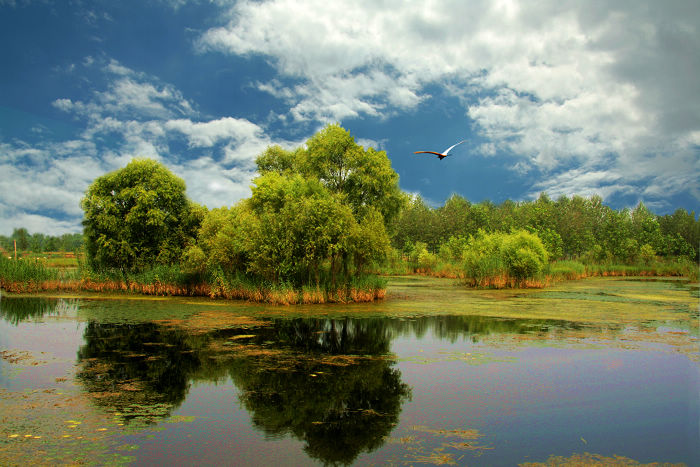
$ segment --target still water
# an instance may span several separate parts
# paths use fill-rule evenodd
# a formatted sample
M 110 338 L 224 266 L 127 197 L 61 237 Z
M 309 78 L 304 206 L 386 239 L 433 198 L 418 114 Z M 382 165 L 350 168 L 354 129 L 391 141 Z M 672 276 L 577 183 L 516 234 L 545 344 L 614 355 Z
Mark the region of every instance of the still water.
M 373 304 L 279 307 L 199 299 L 158 299 L 129 296 L 30 297 L 0 296 L 0 465 L 39 464 L 209 465 L 542 465 L 546 463 L 639 465 L 655 462 L 700 466 L 700 369 L 697 285 L 678 280 L 589 279 L 542 290 L 514 291 L 466 291 L 452 281 L 413 277 L 391 279 L 386 301 Z

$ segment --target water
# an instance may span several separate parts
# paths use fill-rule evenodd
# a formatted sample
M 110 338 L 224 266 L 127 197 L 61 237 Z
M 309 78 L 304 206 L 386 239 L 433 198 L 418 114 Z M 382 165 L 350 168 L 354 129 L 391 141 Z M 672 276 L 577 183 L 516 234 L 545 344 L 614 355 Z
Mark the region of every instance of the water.
M 150 299 L 130 296 L 58 298 L 1 296 L 0 310 L 0 464 L 226 465 L 514 465 L 558 460 L 608 464 L 618 455 L 631 465 L 660 462 L 700 465 L 700 356 L 698 350 L 698 287 L 680 280 L 591 280 L 572 282 L 540 291 L 466 291 L 450 281 L 414 277 L 392 279 L 387 300 L 374 304 L 280 307 L 198 299 Z

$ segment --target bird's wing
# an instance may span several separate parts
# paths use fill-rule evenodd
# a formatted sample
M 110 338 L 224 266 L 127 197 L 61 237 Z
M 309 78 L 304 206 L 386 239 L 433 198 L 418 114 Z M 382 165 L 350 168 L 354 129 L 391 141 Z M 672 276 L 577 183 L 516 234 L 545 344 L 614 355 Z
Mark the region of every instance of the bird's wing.
M 431 154 L 444 157 L 446 155 L 437 152 L 429 151 L 417 151 L 413 153 L 415 154 L 424 153 Z
M 443 154 L 446 155 L 448 154 L 450 150 L 451 150 L 458 145 L 461 144 L 467 140 L 463 140 L 453 145 L 444 151 Z

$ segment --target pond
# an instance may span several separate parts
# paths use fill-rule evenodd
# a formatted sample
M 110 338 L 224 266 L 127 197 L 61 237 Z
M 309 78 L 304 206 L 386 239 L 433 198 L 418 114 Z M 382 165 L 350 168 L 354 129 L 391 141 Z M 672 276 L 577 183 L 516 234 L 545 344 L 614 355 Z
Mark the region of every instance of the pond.
M 215 300 L 126 296 L 0 296 L 0 465 L 40 464 L 209 465 L 486 465 L 610 465 L 641 465 L 654 462 L 700 466 L 700 359 L 698 335 L 698 285 L 679 280 L 619 279 L 604 278 L 573 281 L 543 290 L 466 290 L 451 280 L 418 277 L 391 277 L 386 300 L 378 303 L 281 307 Z

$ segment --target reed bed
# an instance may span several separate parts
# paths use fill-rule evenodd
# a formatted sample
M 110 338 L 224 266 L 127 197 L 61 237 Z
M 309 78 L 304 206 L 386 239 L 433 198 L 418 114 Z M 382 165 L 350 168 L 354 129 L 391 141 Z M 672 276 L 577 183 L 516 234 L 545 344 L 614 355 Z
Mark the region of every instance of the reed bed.
M 434 269 L 426 268 L 406 268 L 412 269 L 412 273 L 434 277 L 458 279 L 468 287 L 501 289 L 508 288 L 543 288 L 564 280 L 576 280 L 594 277 L 685 277 L 691 280 L 698 280 L 698 266 L 689 260 L 675 260 L 659 261 L 649 264 L 616 264 L 612 263 L 594 264 L 586 264 L 573 260 L 562 260 L 549 263 L 542 273 L 523 279 L 518 279 L 510 276 L 502 265 L 496 261 L 485 262 L 478 268 L 473 268 L 471 276 L 454 264 L 438 263 Z M 394 270 L 401 269 L 394 265 Z
M 375 276 L 354 277 L 346 284 L 333 289 L 307 286 L 295 287 L 288 283 L 274 284 L 258 280 L 242 274 L 227 275 L 219 270 L 208 276 L 185 273 L 176 266 L 161 266 L 135 274 L 124 274 L 118 271 L 91 272 L 82 270 L 68 271 L 49 268 L 41 261 L 12 260 L 3 257 L 0 261 L 0 288 L 12 293 L 70 292 L 125 293 L 159 296 L 195 296 L 266 303 L 281 305 L 364 302 L 384 299 L 386 291 L 386 280 Z

